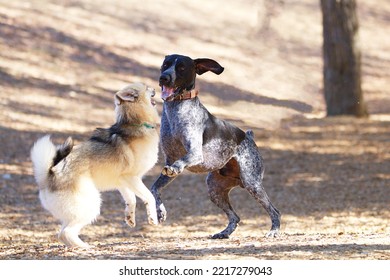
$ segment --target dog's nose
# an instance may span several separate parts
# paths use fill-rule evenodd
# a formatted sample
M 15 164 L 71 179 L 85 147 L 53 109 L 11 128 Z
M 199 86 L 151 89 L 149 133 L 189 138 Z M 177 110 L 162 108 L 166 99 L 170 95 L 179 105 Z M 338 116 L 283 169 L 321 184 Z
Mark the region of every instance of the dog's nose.
M 171 81 L 171 76 L 168 74 L 162 74 L 159 79 L 160 86 L 161 85 L 168 85 Z

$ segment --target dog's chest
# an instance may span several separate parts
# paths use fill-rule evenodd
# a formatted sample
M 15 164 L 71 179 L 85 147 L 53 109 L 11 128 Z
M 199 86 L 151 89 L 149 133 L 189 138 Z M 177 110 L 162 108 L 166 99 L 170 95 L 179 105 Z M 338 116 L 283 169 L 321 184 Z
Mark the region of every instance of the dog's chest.
M 164 107 L 161 122 L 160 134 L 162 147 L 166 155 L 168 155 L 174 158 L 178 158 L 184 156 L 187 152 L 183 144 L 185 139 L 188 141 L 196 141 L 202 137 L 203 123 L 203 112 L 198 109 L 192 102 L 183 102 L 179 104 L 164 103 Z
M 131 173 L 136 174 L 143 175 L 151 168 L 152 168 L 157 161 L 158 157 L 158 133 L 152 133 L 149 136 L 144 138 L 135 140 L 130 143 L 129 148 L 131 150 L 131 154 L 132 160 L 131 158 L 129 166 L 131 166 Z
M 231 134 L 226 127 L 226 124 L 219 123 L 210 120 L 210 115 L 206 109 L 200 104 L 194 104 L 188 103 L 188 106 L 165 106 L 164 109 L 161 124 L 161 144 L 165 154 L 170 164 L 183 157 L 190 152 L 188 149 L 198 150 L 202 155 L 203 161 L 200 163 L 188 168 L 191 172 L 202 172 L 222 168 L 235 152 L 236 144 Z
M 175 160 L 182 157 L 183 156 L 187 153 L 182 143 L 182 139 L 178 133 L 175 133 L 175 131 L 171 129 L 169 123 L 166 121 L 162 120 L 161 125 L 160 138 L 161 145 L 165 155 L 169 158 L 173 160 Z
M 173 136 L 179 136 L 183 134 L 183 132 L 189 131 L 196 131 L 200 129 L 203 125 L 205 121 L 207 112 L 198 100 L 185 100 L 187 101 L 175 102 L 168 102 L 164 103 L 163 113 L 162 120 L 167 126 L 164 127 L 164 129 L 168 129 Z

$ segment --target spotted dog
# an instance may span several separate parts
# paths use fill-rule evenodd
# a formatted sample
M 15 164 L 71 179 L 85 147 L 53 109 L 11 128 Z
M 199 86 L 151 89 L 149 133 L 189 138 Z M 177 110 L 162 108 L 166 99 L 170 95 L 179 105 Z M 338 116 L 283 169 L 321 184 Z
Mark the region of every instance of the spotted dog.
M 228 122 L 221 120 L 210 114 L 197 97 L 198 93 L 195 89 L 195 77 L 209 71 L 219 75 L 225 69 L 215 61 L 207 58 L 192 59 L 186 56 L 174 54 L 166 56 L 161 68 L 159 83 L 162 89 L 163 108 L 160 132 L 160 140 L 166 164 L 158 178 L 150 189 L 156 200 L 157 214 L 160 223 L 166 220 L 166 211 L 160 196 L 160 190 L 169 184 L 185 169 L 195 173 L 208 173 L 206 181 L 211 201 L 225 212 L 229 221 L 227 227 L 219 233 L 213 235 L 212 239 L 219 239 L 228 238 L 238 225 L 240 219 L 232 207 L 229 198 L 229 192 L 234 188 L 239 186 L 245 189 L 262 205 L 269 215 L 272 222 L 271 229 L 267 235 L 269 237 L 276 237 L 279 231 L 281 214 L 273 205 L 263 187 L 262 182 L 264 169 L 263 161 L 253 138 L 253 133 L 249 131 L 245 132 Z

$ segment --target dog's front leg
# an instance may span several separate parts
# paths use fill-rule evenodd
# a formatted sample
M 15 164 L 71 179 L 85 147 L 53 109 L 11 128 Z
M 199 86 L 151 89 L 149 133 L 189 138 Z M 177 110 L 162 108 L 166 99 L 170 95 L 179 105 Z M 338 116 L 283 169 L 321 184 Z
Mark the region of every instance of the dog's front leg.
M 161 174 L 160 175 L 151 188 L 151 192 L 153 195 L 155 199 L 156 203 L 157 217 L 160 224 L 166 220 L 167 213 L 162 201 L 161 198 L 159 190 L 165 187 L 175 179 L 175 177 L 169 177 L 165 175 Z
M 162 174 L 171 177 L 175 177 L 182 173 L 185 168 L 188 167 L 194 166 L 203 162 L 202 139 L 202 132 L 198 132 L 194 133 L 193 131 L 187 134 L 188 137 L 185 137 L 184 143 L 183 143 L 187 153 L 185 156 L 177 160 L 171 165 L 167 165 L 162 169 Z
M 125 213 L 125 220 L 127 224 L 131 227 L 135 227 L 136 223 L 135 217 L 136 205 L 136 197 L 133 191 L 131 191 L 127 185 L 123 184 L 119 190 L 126 204 Z
M 144 184 L 141 178 L 134 176 L 129 177 L 122 179 L 122 185 L 126 186 L 127 183 L 128 190 L 126 193 L 126 189 L 122 187 L 121 192 L 125 199 L 129 197 L 128 193 L 132 192 L 144 202 L 146 207 L 148 218 L 149 223 L 156 225 L 158 224 L 158 219 L 156 213 L 155 203 L 155 199 L 153 195 L 149 190 Z
M 170 177 L 175 177 L 182 173 L 185 168 L 188 167 L 196 165 L 202 162 L 203 161 L 203 157 L 201 153 L 196 152 L 193 152 L 189 153 L 184 157 L 174 162 L 174 164 L 170 166 L 168 165 L 163 168 L 162 173 L 162 174 L 166 175 Z

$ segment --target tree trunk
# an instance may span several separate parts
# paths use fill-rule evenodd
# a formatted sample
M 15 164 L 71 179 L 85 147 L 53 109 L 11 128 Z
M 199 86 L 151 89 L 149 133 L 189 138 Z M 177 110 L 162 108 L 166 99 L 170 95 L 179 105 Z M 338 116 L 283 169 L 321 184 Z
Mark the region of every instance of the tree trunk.
M 323 17 L 323 50 L 324 64 L 323 68 L 324 80 L 324 93 L 328 116 L 339 115 L 354 115 L 360 117 L 367 116 L 367 111 L 366 106 L 363 100 L 363 95 L 361 87 L 361 55 L 358 43 L 358 20 L 356 12 L 356 0 L 321 0 L 322 13 Z

